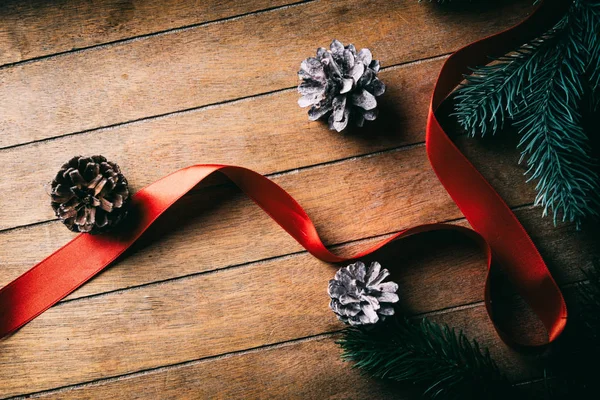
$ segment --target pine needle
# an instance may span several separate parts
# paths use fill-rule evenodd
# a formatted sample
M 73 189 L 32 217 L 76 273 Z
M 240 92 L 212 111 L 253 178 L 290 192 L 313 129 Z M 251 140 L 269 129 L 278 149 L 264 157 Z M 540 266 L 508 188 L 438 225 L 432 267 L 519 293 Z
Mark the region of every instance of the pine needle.
M 419 322 L 412 322 L 406 318 L 400 317 L 389 319 L 372 329 L 362 328 L 349 328 L 344 331 L 342 339 L 338 341 L 344 351 L 342 359 L 354 362 L 354 366 L 377 378 L 382 378 L 417 385 L 424 389 L 424 395 L 432 399 L 505 398 L 513 389 L 491 358 L 487 350 L 482 351 L 476 341 L 470 341 L 462 332 L 457 332 L 445 325 L 440 325 L 424 319 Z
M 507 122 L 518 129 L 521 137 L 518 147 L 522 150 L 521 162 L 526 160 L 528 180 L 537 180 L 535 204 L 542 206 L 544 216 L 552 213 L 555 225 L 559 220 L 575 222 L 578 226 L 585 217 L 600 215 L 600 184 L 597 172 L 598 161 L 593 157 L 588 136 L 583 130 L 582 113 L 584 100 L 590 101 L 591 109 L 597 109 L 600 101 L 600 0 L 575 0 L 568 12 L 552 29 L 508 55 L 500 58 L 490 65 L 476 68 L 471 75 L 465 77 L 466 83 L 456 91 L 455 116 L 470 136 L 493 134 L 503 129 Z

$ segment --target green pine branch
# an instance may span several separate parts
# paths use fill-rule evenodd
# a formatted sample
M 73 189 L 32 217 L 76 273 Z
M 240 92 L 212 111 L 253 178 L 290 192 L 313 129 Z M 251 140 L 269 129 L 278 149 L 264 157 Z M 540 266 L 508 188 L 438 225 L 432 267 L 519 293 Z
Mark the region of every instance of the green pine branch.
M 591 0 L 574 0 L 569 11 L 554 28 L 492 64 L 474 69 L 473 74 L 466 77 L 466 83 L 456 91 L 455 116 L 470 136 L 493 134 L 502 129 L 507 121 L 516 127 L 521 135 L 519 146 L 522 151 L 522 159 L 527 161 L 529 180 L 537 180 L 535 204 L 543 206 L 543 215 L 553 214 L 555 223 L 560 219 L 579 223 L 588 216 L 597 215 L 600 210 L 600 184 L 596 170 L 597 162 L 592 156 L 588 137 L 582 126 L 582 101 L 589 98 L 597 107 L 597 98 L 600 88 L 600 2 Z
M 482 350 L 476 341 L 471 341 L 462 333 L 427 320 L 413 321 L 403 317 L 389 319 L 373 327 L 352 327 L 344 330 L 338 344 L 343 348 L 343 360 L 354 362 L 353 366 L 374 377 L 415 385 L 422 388 L 424 396 L 434 399 L 514 399 L 527 398 L 528 394 L 513 386 L 500 371 L 487 350 Z M 596 398 L 600 388 L 595 368 L 591 367 L 600 357 L 600 261 L 595 261 L 591 269 L 584 271 L 586 281 L 578 284 L 573 303 L 569 302 L 570 316 L 566 332 L 544 355 L 545 361 L 546 399 L 587 399 Z
M 600 36 L 599 32 L 600 16 L 600 2 L 595 2 L 595 6 L 591 7 L 586 7 L 581 11 L 586 14 L 580 19 L 588 23 L 582 28 L 584 31 L 584 46 L 588 50 L 586 54 L 586 68 L 588 80 L 588 88 L 590 101 L 591 111 L 598 111 L 600 104 Z
M 349 328 L 344 330 L 342 339 L 337 342 L 343 349 L 342 359 L 354 362 L 354 366 L 377 378 L 384 378 L 417 385 L 424 387 L 424 395 L 434 399 L 503 398 L 513 392 L 513 388 L 499 371 L 487 350 L 482 351 L 476 341 L 471 341 L 462 333 L 424 319 L 419 322 L 414 322 L 402 317 L 389 319 L 374 328 Z
M 538 193 L 535 202 L 544 208 L 543 216 L 553 211 L 555 224 L 560 212 L 563 220 L 574 221 L 578 223 L 588 215 L 597 215 L 597 194 L 600 188 L 597 174 L 594 171 L 596 161 L 592 159 L 589 141 L 582 127 L 582 117 L 579 108 L 584 92 L 584 84 L 585 62 L 583 56 L 586 51 L 582 42 L 583 33 L 577 22 L 577 13 L 567 14 L 553 40 L 548 41 L 554 45 L 539 51 L 539 62 L 530 70 L 522 89 L 522 97 L 518 105 L 518 111 L 514 117 L 514 124 L 522 135 L 519 145 L 522 149 L 522 159 L 527 159 L 529 180 L 537 180 L 536 188 Z
M 600 86 L 600 36 L 598 24 L 600 20 L 600 1 L 590 1 L 588 6 L 580 9 L 582 15 L 579 20 L 585 24 L 582 28 L 584 35 L 583 39 L 585 48 L 589 51 L 585 54 L 586 58 L 586 68 L 589 72 L 589 80 L 591 88 L 598 89 Z
M 346 328 L 338 342 L 343 350 L 342 359 L 354 362 L 353 366 L 376 378 L 392 380 L 421 387 L 425 396 L 434 399 L 510 399 L 527 398 L 528 394 L 513 386 L 500 371 L 486 349 L 482 351 L 476 341 L 471 341 L 462 333 L 427 320 L 413 321 L 403 317 L 389 319 L 373 327 Z M 600 388 L 595 368 L 591 367 L 600 357 L 600 261 L 595 261 L 591 269 L 583 271 L 587 280 L 577 285 L 574 302 L 569 302 L 570 314 L 568 328 L 558 341 L 543 355 L 545 359 L 546 399 L 587 399 L 596 398 Z

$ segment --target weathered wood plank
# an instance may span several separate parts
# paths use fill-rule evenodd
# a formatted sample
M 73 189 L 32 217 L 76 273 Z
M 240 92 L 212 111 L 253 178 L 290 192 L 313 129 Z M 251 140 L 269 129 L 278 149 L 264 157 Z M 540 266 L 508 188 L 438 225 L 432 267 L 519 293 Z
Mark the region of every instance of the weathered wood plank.
M 303 253 L 212 273 L 199 275 L 125 291 L 64 303 L 46 312 L 14 335 L 0 342 L 0 396 L 42 390 L 221 354 L 335 330 L 341 327 L 327 308 L 326 283 L 336 269 Z M 395 244 L 377 254 L 376 258 L 392 270 L 394 280 L 400 284 L 402 296 L 401 307 L 403 311 L 412 314 L 477 302 L 482 296 L 485 268 L 482 256 L 469 245 L 447 234 L 429 235 L 427 242 L 410 239 Z M 493 353 L 500 362 L 512 367 L 511 374 L 523 377 L 524 371 L 537 372 L 530 364 L 518 368 L 514 366 L 516 354 L 503 346 L 496 346 L 497 339 L 481 308 L 477 319 L 470 314 L 458 314 L 448 323 L 465 329 L 484 344 L 497 347 Z M 567 239 L 561 233 L 553 235 L 555 242 L 546 239 L 545 246 L 561 256 L 563 249 L 586 249 L 584 244 Z M 523 327 L 537 334 L 539 327 L 525 314 L 517 314 Z M 575 269 L 586 262 L 587 253 L 579 252 L 565 267 Z M 547 229 L 534 214 L 534 237 Z M 343 246 L 346 252 L 366 246 L 359 242 Z M 154 259 L 167 258 L 172 255 L 155 252 Z M 190 254 L 181 262 L 194 263 L 194 256 Z M 180 268 L 176 261 L 166 267 Z M 205 254 L 196 257 L 211 260 Z
M 294 0 L 258 0 L 246 1 L 228 0 L 192 1 L 170 0 L 105 0 L 99 1 L 79 0 L 31 0 L 27 1 L 0 1 L 0 65 L 12 63 L 129 38 L 217 20 L 288 4 Z
M 196 363 L 163 371 L 151 372 L 138 377 L 122 379 L 114 382 L 88 385 L 74 390 L 66 390 L 40 397 L 68 400 L 73 399 L 120 399 L 126 392 L 129 399 L 139 399 L 166 398 L 189 399 L 207 398 L 214 399 L 365 399 L 409 399 L 407 390 L 400 391 L 393 386 L 361 375 L 359 371 L 351 368 L 349 363 L 342 362 L 340 358 L 341 351 L 334 341 L 338 336 L 326 338 L 287 345 L 271 349 Z
M 351 364 L 340 361 L 341 350 L 334 342 L 340 335 L 288 344 L 268 349 L 260 349 L 246 353 L 187 363 L 183 365 L 163 368 L 146 373 L 87 384 L 74 389 L 69 388 L 39 396 L 43 398 L 71 399 L 120 398 L 124 392 L 133 399 L 161 398 L 221 398 L 226 399 L 249 398 L 321 399 L 326 398 L 343 399 L 380 398 L 415 399 L 420 398 L 414 388 L 371 379 L 352 369 Z M 541 371 L 540 364 L 532 357 L 515 352 L 501 342 L 493 328 L 482 305 L 449 312 L 432 318 L 440 322 L 465 330 L 470 337 L 476 339 L 483 346 L 488 348 L 501 369 L 512 379 L 524 379 L 539 375 Z
M 45 398 L 76 399 L 119 398 L 121 393 L 130 393 L 136 398 L 147 398 L 159 393 L 162 398 L 174 397 L 193 398 L 203 397 L 218 398 L 340 398 L 349 399 L 372 398 L 398 398 L 404 399 L 421 398 L 412 394 L 407 386 L 389 384 L 371 379 L 350 368 L 352 364 L 340 362 L 341 349 L 334 343 L 340 335 L 292 343 L 242 354 L 191 363 L 150 372 L 146 374 L 96 383 L 41 396 Z M 446 313 L 433 317 L 437 321 L 466 331 L 469 336 L 488 348 L 502 371 L 507 373 L 514 380 L 529 379 L 540 374 L 541 367 L 535 355 L 531 356 L 516 353 L 501 343 L 494 331 L 482 306 L 477 306 Z M 529 384 L 532 398 L 542 398 L 540 388 L 535 384 Z
M 309 310 L 298 315 L 297 309 L 282 303 L 285 291 L 295 286 L 305 305 L 320 304 L 319 282 L 325 282 L 333 270 L 303 254 L 207 275 L 203 275 L 81 301 L 66 303 L 50 311 L 12 337 L 1 342 L 5 357 L 1 362 L 7 375 L 24 384 L 7 381 L 10 393 L 49 388 L 227 352 L 336 329 L 336 322 L 311 315 Z M 428 167 L 422 146 L 318 167 L 276 177 L 277 182 L 292 192 L 314 217 L 327 240 L 334 243 L 387 232 L 443 215 L 459 215 Z M 151 280 L 164 279 L 163 271 L 198 272 L 197 262 L 210 267 L 212 260 L 221 257 L 226 265 L 236 264 L 227 257 L 239 257 L 240 262 L 249 261 L 255 248 L 263 251 L 265 245 L 295 251 L 292 242 L 272 223 L 245 200 L 233 199 L 234 207 L 220 206 L 203 216 L 196 239 L 179 248 L 161 249 L 162 238 L 157 239 L 147 251 L 145 261 L 132 261 L 128 275 L 147 275 Z M 394 260 L 405 267 L 406 277 L 397 276 L 406 296 L 403 306 L 410 312 L 419 312 L 477 301 L 480 297 L 484 271 L 476 255 L 459 256 L 451 262 L 441 262 L 430 253 L 409 246 L 408 261 Z M 531 196 L 511 158 L 516 156 L 511 144 L 493 143 L 489 152 L 477 142 L 459 140 L 460 145 L 512 204 L 521 204 Z M 246 305 L 249 298 L 266 300 L 248 321 Z M 219 247 L 212 253 L 202 251 L 198 244 L 219 246 L 229 243 L 230 249 Z M 24 243 L 6 242 L 0 248 L 15 250 L 26 247 Z M 220 225 L 232 226 L 223 236 L 214 235 Z M 38 230 L 39 226 L 3 233 L 7 235 Z M 197 201 L 191 195 L 182 207 L 183 212 Z M 250 243 L 242 233 L 261 232 Z M 119 277 L 113 276 L 106 280 L 126 287 Z M 72 365 L 57 375 L 59 362 Z M 231 328 L 231 324 L 249 329 L 241 333 Z M 546 245 L 560 253 L 560 246 L 550 242 Z M 108 271 L 120 271 L 127 259 Z M 285 326 L 281 338 L 273 335 L 281 326 Z M 31 242 L 35 236 L 26 234 L 20 237 Z M 7 252 L 2 259 L 19 260 Z M 216 222 L 205 222 L 206 215 L 212 215 Z M 37 389 L 30 389 L 32 381 L 41 383 Z M 573 253 L 580 248 L 565 242 Z M 271 321 L 273 310 L 282 313 Z M 157 268 L 147 274 L 146 265 Z M 233 219 L 218 220 L 233 213 Z M 256 337 L 249 332 L 257 325 Z M 568 265 L 573 269 L 581 258 Z M 422 257 L 429 253 L 429 265 Z M 393 205 L 406 199 L 400 208 Z M 555 238 L 566 240 L 559 232 Z M 53 234 L 47 230 L 41 237 Z M 456 291 L 462 283 L 465 290 Z M 257 222 L 262 215 L 265 223 Z M 183 250 L 184 257 L 176 257 Z M 188 226 L 197 226 L 191 220 Z
M 219 24 L 212 24 L 156 36 L 17 65 L 0 70 L 0 102 L 3 106 L 0 118 L 0 147 L 8 146 L 195 107 L 293 86 L 297 83 L 296 73 L 300 60 L 314 53 L 316 46 L 326 45 L 334 38 L 354 42 L 359 47 L 369 47 L 384 65 L 391 65 L 450 52 L 475 39 L 510 26 L 522 18 L 531 8 L 531 3 L 523 1 L 460 16 L 410 0 L 381 3 L 361 0 L 315 2 L 300 6 L 253 15 Z
M 308 169 L 276 177 L 274 181 L 290 192 L 306 209 L 327 243 L 340 243 L 395 231 L 420 223 L 443 221 L 462 217 L 460 213 L 439 182 L 430 167 L 423 146 L 419 146 Z M 160 233 L 150 246 L 138 246 L 137 250 L 71 295 L 82 296 L 214 269 L 286 254 L 302 250 L 298 244 L 256 206 L 242 195 L 232 195 L 214 187 L 187 197 L 152 231 Z M 56 222 L 0 233 L 0 256 L 4 266 L 0 271 L 0 284 L 8 283 L 74 235 Z M 493 150 L 486 151 L 476 142 L 463 139 L 465 149 L 512 206 L 528 203 L 533 197 L 530 186 L 526 185 L 517 166 L 504 160 L 518 157 L 512 146 L 495 146 Z M 495 166 L 503 163 L 507 164 L 500 172 Z
M 304 253 L 281 256 L 302 250 L 256 207 L 226 187 L 200 190 L 189 196 L 130 255 L 72 295 L 69 299 L 160 281 L 166 282 L 63 303 L 46 313 L 12 337 L 0 341 L 0 397 L 49 389 L 169 365 L 336 330 L 341 327 L 327 309 L 326 283 L 335 269 Z M 334 38 L 360 37 L 388 65 L 442 53 L 519 20 L 531 6 L 527 2 L 457 20 L 424 4 L 406 1 L 383 5 L 357 1 L 321 2 L 246 17 L 223 24 L 214 24 L 31 63 L 0 69 L 0 101 L 8 105 L 0 123 L 0 147 L 245 96 L 294 85 L 297 62 L 312 52 L 315 44 Z M 427 101 L 439 60 L 383 72 L 389 91 L 383 101 L 384 117 L 364 132 L 343 136 L 328 132 L 320 125 L 307 122 L 292 90 L 256 98 L 0 151 L 0 162 L 11 167 L 0 183 L 0 193 L 19 193 L 18 204 L 1 202 L 0 229 L 52 218 L 40 181 L 48 181 L 56 168 L 74 153 L 102 153 L 120 162 L 136 189 L 175 169 L 196 162 L 220 162 L 245 165 L 266 174 L 421 142 Z M 359 240 L 419 223 L 460 218 L 460 214 L 430 171 L 422 146 L 287 173 L 274 178 L 304 205 L 328 243 L 354 242 L 341 246 L 343 254 L 364 247 L 371 240 Z M 177 366 L 53 394 L 58 397 L 117 398 L 126 393 L 144 398 L 176 396 L 181 397 L 343 398 L 388 397 L 389 390 L 359 377 L 341 362 L 331 339 L 321 339 Z M 403 311 L 418 313 L 480 301 L 485 269 L 475 249 L 444 235 L 431 235 L 429 247 L 411 239 L 377 254 L 401 285 Z M 563 226 L 555 230 L 533 210 L 518 211 L 561 283 L 580 279 L 579 269 L 596 250 L 598 241 Z M 54 222 L 0 233 L 0 285 L 5 284 L 65 242 L 72 235 Z M 524 185 L 512 146 L 492 139 L 489 152 L 478 142 L 458 143 L 512 206 L 527 203 L 532 197 L 531 186 Z M 480 305 L 442 314 L 437 317 L 476 336 L 514 377 L 536 376 L 537 369 L 500 343 Z M 316 34 L 298 22 L 309 20 L 327 28 Z M 263 259 L 269 260 L 206 274 L 195 274 Z M 153 24 L 171 23 L 161 14 Z M 530 327 L 525 312 L 520 328 Z M 365 26 L 365 10 L 374 20 Z M 83 30 L 97 29 L 93 20 Z M 60 46 L 59 40 L 50 38 L 49 45 Z M 42 153 L 44 165 L 35 164 Z
M 336 269 L 305 253 L 216 272 L 62 304 L 49 310 L 12 336 L 0 341 L 0 396 L 25 393 L 147 369 L 332 331 L 342 327 L 329 310 L 326 284 Z M 394 278 L 402 287 L 402 308 L 411 313 L 479 301 L 483 296 L 485 268 L 482 255 L 474 253 L 467 244 L 461 253 L 460 245 L 441 247 L 437 258 L 425 250 L 428 246 L 410 240 L 396 244 L 376 257 L 393 271 Z M 444 238 L 432 236 L 430 245 L 442 244 Z M 404 273 L 411 274 L 409 279 L 404 278 Z
M 431 91 L 442 63 L 438 60 L 425 62 L 413 66 L 397 68 L 381 73 L 389 86 L 381 102 L 384 109 L 379 119 L 362 130 L 341 134 L 329 131 L 326 124 L 308 122 L 305 110 L 300 109 L 296 104 L 297 94 L 293 91 L 255 98 L 117 127 L 113 129 L 75 135 L 7 150 L 0 151 L 0 164 L 9 166 L 0 181 L 0 193 L 20 193 L 20 202 L 3 201 L 0 210 L 0 229 L 33 223 L 54 218 L 48 200 L 46 183 L 50 182 L 61 165 L 76 154 L 102 154 L 120 165 L 134 189 L 140 188 L 178 169 L 197 163 L 217 163 L 241 165 L 265 174 L 292 169 L 424 141 L 423 134 Z M 44 163 L 36 162 L 40 154 L 44 154 Z M 25 203 L 28 212 L 23 212 Z
M 0 357 L 0 396 L 45 389 L 203 357 L 257 346 L 338 329 L 339 325 L 329 314 L 324 286 L 335 270 L 304 253 L 246 266 L 89 299 L 66 303 L 50 310 L 13 336 L 0 342 L 3 351 Z M 395 279 L 401 285 L 403 311 L 417 313 L 481 300 L 485 271 L 482 258 L 471 247 L 441 236 L 431 235 L 429 243 L 413 241 L 401 242 L 376 257 L 393 269 Z M 543 252 L 551 252 L 557 256 L 551 264 L 574 272 L 585 263 L 590 248 L 567 237 L 564 231 L 548 229 L 548 220 L 540 220 L 537 212 L 527 210 L 518 213 L 536 238 L 543 238 Z M 492 346 L 493 355 L 516 376 L 523 377 L 524 370 L 533 375 L 538 372 L 530 363 L 515 368 L 515 353 L 499 344 L 481 309 L 479 321 L 471 315 L 447 321 L 453 325 L 464 328 L 483 343 Z M 364 246 L 364 242 L 344 246 L 345 252 Z M 289 301 L 290 287 L 297 301 Z M 158 251 L 155 258 L 170 257 Z M 176 261 L 170 267 L 179 268 Z M 435 253 L 426 249 L 437 248 Z M 193 258 L 188 254 L 187 263 Z

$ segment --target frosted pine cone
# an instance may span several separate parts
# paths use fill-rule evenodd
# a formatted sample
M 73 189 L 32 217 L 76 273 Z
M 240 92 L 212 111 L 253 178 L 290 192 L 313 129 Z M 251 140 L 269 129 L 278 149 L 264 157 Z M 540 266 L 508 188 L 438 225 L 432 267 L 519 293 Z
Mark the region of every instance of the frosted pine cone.
M 381 65 L 378 60 L 373 60 L 371 52 L 365 48 L 356 53 L 356 48 L 351 44 L 345 47 L 337 39 L 330 44 L 330 50 L 319 48 L 315 57 L 310 57 L 304 60 L 298 73 L 299 77 L 302 81 L 298 87 L 299 93 L 303 95 L 297 103 L 302 107 L 311 106 L 308 113 L 309 117 L 312 121 L 329 116 L 328 121 L 330 129 L 334 129 L 339 132 L 346 128 L 351 118 L 357 126 L 362 127 L 365 120 L 375 120 L 377 116 L 377 102 L 375 97 L 382 95 L 385 91 L 385 85 L 376 77 Z
M 57 217 L 71 230 L 75 232 L 82 232 L 99 233 L 115 226 L 125 217 L 130 197 L 127 181 L 116 164 L 108 161 L 102 156 L 82 157 L 78 155 L 62 166 L 51 184 L 51 205 Z
M 364 263 L 357 262 L 338 270 L 334 279 L 329 281 L 328 292 L 331 298 L 330 307 L 340 320 L 351 325 L 360 325 L 373 324 L 394 314 L 392 303 L 396 303 L 400 299 L 396 293 L 398 286 L 395 282 L 382 282 L 389 274 L 389 270 L 381 269 L 381 265 L 377 262 L 373 262 L 367 270 Z

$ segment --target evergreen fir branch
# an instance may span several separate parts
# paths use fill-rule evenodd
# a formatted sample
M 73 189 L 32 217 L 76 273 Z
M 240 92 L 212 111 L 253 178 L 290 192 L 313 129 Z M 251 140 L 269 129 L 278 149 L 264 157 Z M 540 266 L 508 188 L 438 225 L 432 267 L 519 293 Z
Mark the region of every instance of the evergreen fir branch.
M 555 224 L 561 213 L 563 221 L 567 220 L 578 223 L 588 215 L 597 215 L 599 183 L 598 176 L 594 170 L 596 163 L 590 155 L 591 151 L 588 138 L 582 127 L 582 117 L 579 109 L 584 93 L 585 55 L 587 51 L 583 44 L 584 33 L 578 23 L 578 11 L 568 13 L 559 26 L 552 47 L 545 46 L 537 52 L 537 61 L 528 71 L 527 81 L 522 90 L 523 96 L 517 107 L 518 111 L 514 116 L 514 123 L 522 136 L 518 146 L 522 148 L 522 158 L 527 160 L 529 180 L 537 180 L 535 204 L 544 207 L 543 216 L 547 215 L 549 211 L 553 213 Z M 575 2 L 573 8 L 579 8 L 582 4 Z
M 598 215 L 600 186 L 596 170 L 597 162 L 592 156 L 588 137 L 582 127 L 582 104 L 585 98 L 596 108 L 600 101 L 600 2 L 596 0 L 574 0 L 568 12 L 551 30 L 490 65 L 476 68 L 456 92 L 456 110 L 454 114 L 470 136 L 492 134 L 503 128 L 507 121 L 517 128 L 522 136 L 519 145 L 522 150 L 522 161 L 527 160 L 529 180 L 537 180 L 537 194 L 535 202 L 543 207 L 543 215 L 553 214 L 555 224 L 559 218 L 579 224 L 586 216 Z
M 355 362 L 354 367 L 359 368 L 375 377 L 423 386 L 425 395 L 433 399 L 502 398 L 513 391 L 512 387 L 501 373 L 487 351 L 482 351 L 476 341 L 471 341 L 462 333 L 424 319 L 419 322 L 411 322 L 407 318 L 400 317 L 389 319 L 372 329 L 352 327 L 344 330 L 342 339 L 337 342 L 343 349 L 342 359 Z
M 457 90 L 455 96 L 456 104 L 454 113 L 462 127 L 473 137 L 479 134 L 484 137 L 488 131 L 493 134 L 504 128 L 505 121 L 513 117 L 517 110 L 517 106 L 522 100 L 521 92 L 527 81 L 530 69 L 539 62 L 541 51 L 551 49 L 554 44 L 556 31 L 560 29 L 561 23 L 542 38 L 538 38 L 523 46 L 513 53 L 497 59 L 495 63 L 474 69 L 472 74 L 465 77 L 466 83 Z
M 581 23 L 585 24 L 582 28 L 584 32 L 584 45 L 587 50 L 586 57 L 586 72 L 589 82 L 589 87 L 590 109 L 595 112 L 600 105 L 600 14 L 600 1 L 590 1 L 589 6 L 582 9 Z

